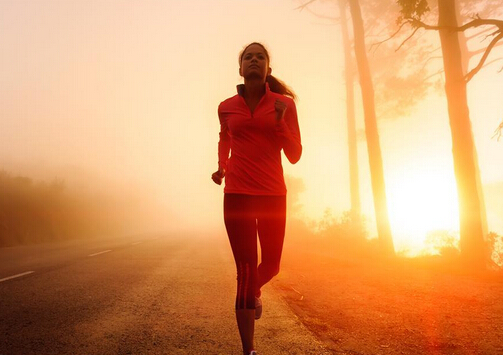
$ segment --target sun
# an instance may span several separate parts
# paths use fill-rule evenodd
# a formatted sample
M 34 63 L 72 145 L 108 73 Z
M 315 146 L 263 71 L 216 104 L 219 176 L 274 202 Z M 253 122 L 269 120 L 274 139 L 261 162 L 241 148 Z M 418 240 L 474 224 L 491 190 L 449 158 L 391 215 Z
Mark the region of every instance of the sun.
M 411 256 L 420 254 L 426 250 L 425 240 L 428 232 L 441 230 L 454 231 L 459 230 L 459 213 L 455 179 L 452 172 L 437 170 L 430 170 L 426 169 L 422 171 L 407 172 L 389 182 L 387 186 L 387 197 L 389 217 L 396 250 Z

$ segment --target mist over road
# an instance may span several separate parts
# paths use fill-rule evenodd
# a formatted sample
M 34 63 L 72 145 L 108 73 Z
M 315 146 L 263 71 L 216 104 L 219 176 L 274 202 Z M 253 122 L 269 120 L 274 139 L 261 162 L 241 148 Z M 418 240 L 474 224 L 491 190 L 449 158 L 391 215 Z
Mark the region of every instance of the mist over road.
M 0 354 L 45 354 L 241 354 L 240 343 L 233 310 L 235 286 L 235 271 L 231 253 L 225 236 L 204 239 L 196 236 L 178 235 L 152 235 L 117 239 L 98 239 L 58 242 L 33 246 L 0 248 Z M 256 325 L 256 346 L 260 354 L 327 354 L 320 344 L 300 323 L 273 288 L 267 286 L 264 290 L 264 316 Z

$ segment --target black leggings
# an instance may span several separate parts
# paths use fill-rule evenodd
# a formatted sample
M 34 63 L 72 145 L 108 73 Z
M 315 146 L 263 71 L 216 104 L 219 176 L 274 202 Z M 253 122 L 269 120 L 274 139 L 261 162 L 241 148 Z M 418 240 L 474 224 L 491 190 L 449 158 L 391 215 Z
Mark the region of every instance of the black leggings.
M 237 269 L 237 282 L 236 309 L 255 309 L 255 296 L 260 296 L 260 288 L 278 274 L 285 232 L 286 210 L 286 196 L 262 196 L 225 193 L 224 198 L 224 219 L 227 232 L 233 253 Z M 257 243 L 257 231 L 261 248 L 261 262 L 258 268 Z

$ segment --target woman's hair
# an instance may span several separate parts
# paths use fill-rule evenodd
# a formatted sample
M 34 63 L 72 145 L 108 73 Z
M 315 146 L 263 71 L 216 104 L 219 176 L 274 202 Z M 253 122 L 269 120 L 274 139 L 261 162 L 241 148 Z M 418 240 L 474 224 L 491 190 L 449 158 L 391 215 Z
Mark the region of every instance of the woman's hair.
M 283 95 L 288 96 L 295 100 L 297 97 L 291 88 L 279 79 L 271 75 L 267 75 L 266 81 L 269 85 L 270 90 L 276 93 L 282 94 Z M 268 62 L 270 62 L 270 57 L 268 52 L 264 45 L 258 42 L 252 42 L 244 47 L 242 51 L 240 52 L 239 57 L 239 64 L 240 66 L 245 52 L 248 47 L 252 45 L 258 45 L 262 47 L 267 58 Z

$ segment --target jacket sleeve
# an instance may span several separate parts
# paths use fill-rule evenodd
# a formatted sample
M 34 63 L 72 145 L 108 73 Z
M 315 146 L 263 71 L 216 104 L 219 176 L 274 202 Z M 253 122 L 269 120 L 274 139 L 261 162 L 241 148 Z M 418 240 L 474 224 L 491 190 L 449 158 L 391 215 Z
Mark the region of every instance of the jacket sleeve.
M 218 147 L 218 168 L 227 170 L 227 162 L 229 157 L 230 147 L 230 138 L 228 129 L 227 122 L 223 117 L 221 110 L 221 105 L 218 109 L 218 113 L 220 124 L 220 129 Z
M 302 153 L 302 149 L 300 132 L 295 104 L 293 100 L 289 100 L 284 118 L 277 123 L 276 128 L 276 133 L 281 137 L 283 150 L 290 163 L 295 164 L 300 158 Z

